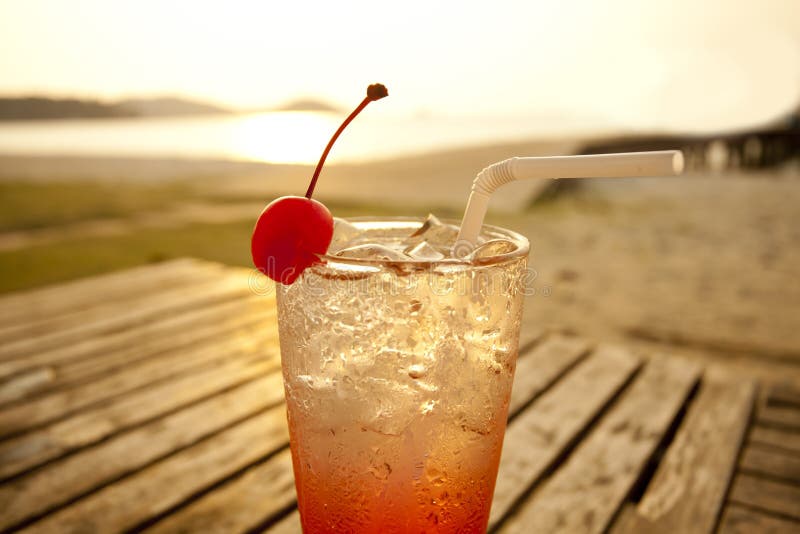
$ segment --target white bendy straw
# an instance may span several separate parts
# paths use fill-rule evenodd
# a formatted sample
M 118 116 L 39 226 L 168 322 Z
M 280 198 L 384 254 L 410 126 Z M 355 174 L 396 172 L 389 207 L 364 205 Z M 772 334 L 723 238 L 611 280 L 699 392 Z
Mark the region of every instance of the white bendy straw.
M 488 206 L 491 195 L 498 187 L 515 180 L 526 179 L 595 178 L 614 178 L 680 175 L 683 171 L 684 161 L 682 152 L 674 150 L 590 155 L 539 157 L 514 157 L 491 165 L 483 169 L 476 177 L 473 184 L 454 250 L 454 254 L 458 257 L 466 256 L 477 244 L 477 240 Z

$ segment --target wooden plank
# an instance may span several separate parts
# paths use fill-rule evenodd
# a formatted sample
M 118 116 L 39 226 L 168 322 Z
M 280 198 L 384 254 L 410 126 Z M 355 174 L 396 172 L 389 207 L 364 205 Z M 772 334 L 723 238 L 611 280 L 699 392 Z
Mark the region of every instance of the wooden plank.
M 777 449 L 773 449 L 766 447 L 762 447 L 757 444 L 751 444 L 746 447 L 739 464 L 740 470 L 749 474 L 764 475 L 781 479 L 791 482 L 800 483 L 800 456 L 787 454 Z
M 0 363 L 0 377 L 4 370 L 13 375 L 0 383 L 0 407 L 28 398 L 76 386 L 129 368 L 139 362 L 162 358 L 208 341 L 229 336 L 235 331 L 254 325 L 261 325 L 265 328 L 274 328 L 275 307 L 259 301 L 258 297 L 251 297 L 205 308 L 197 314 L 182 314 L 167 320 L 173 328 L 167 329 L 159 328 L 160 335 L 155 335 L 148 329 L 132 329 L 113 336 L 127 339 L 127 343 L 123 345 L 120 339 L 104 342 L 99 337 L 55 351 L 40 353 L 17 361 Z M 25 368 L 31 363 L 40 362 L 50 357 L 57 358 L 66 354 L 72 354 L 71 359 Z M 82 357 L 77 356 L 81 349 L 91 348 L 95 349 L 105 345 L 105 350 L 98 352 L 94 350 Z M 39 380 L 30 380 L 28 375 L 41 376 Z M 196 320 L 185 320 L 189 316 Z
M 20 322 L 28 319 L 25 313 L 28 307 L 34 311 L 33 316 L 38 316 L 42 310 L 37 307 L 45 304 L 52 306 L 46 311 L 57 314 L 62 309 L 68 312 L 74 310 L 77 304 L 81 303 L 81 299 L 92 301 L 97 299 L 91 295 L 92 288 L 107 289 L 126 286 L 125 281 L 135 285 L 143 280 L 159 280 L 163 277 L 189 272 L 202 263 L 207 263 L 190 258 L 181 258 L 173 260 L 92 276 L 48 286 L 15 292 L 0 297 L 0 324 L 5 324 L 10 321 L 14 321 L 22 316 Z
M 186 374 L 194 373 L 226 362 L 237 352 L 250 354 L 266 344 L 277 346 L 277 329 L 269 329 L 255 324 L 232 332 L 211 342 L 184 350 L 179 350 L 159 358 L 146 360 L 127 366 L 122 373 L 114 373 L 78 387 L 60 391 L 0 410 L 0 436 L 14 434 L 27 429 L 39 426 L 46 422 L 61 419 L 80 410 L 117 397 L 126 393 Z
M 685 361 L 661 358 L 650 362 L 601 422 L 545 484 L 526 500 L 510 518 L 501 525 L 500 532 L 507 533 L 545 532 L 550 533 L 603 533 L 647 464 L 699 378 L 699 368 Z
M 85 302 L 83 306 L 74 303 L 72 308 L 61 308 L 60 313 L 48 313 L 40 311 L 37 315 L 29 317 L 26 321 L 13 324 L 0 325 L 0 339 L 5 343 L 29 337 L 46 335 L 52 332 L 99 320 L 116 315 L 132 307 L 140 307 L 163 293 L 214 281 L 236 270 L 214 265 L 208 266 L 201 263 L 194 267 L 183 272 L 176 272 L 169 278 L 159 277 L 155 280 L 143 279 L 131 287 L 131 281 L 120 281 L 126 288 L 126 294 L 118 296 L 118 292 L 110 291 L 111 295 L 101 289 L 89 289 L 85 291 L 95 299 L 90 305 Z
M 193 533 L 197 532 L 226 534 L 232 532 L 245 532 L 256 528 L 278 515 L 296 502 L 296 498 L 291 455 L 288 448 L 266 462 L 250 469 L 242 476 L 208 494 L 168 517 L 147 531 L 155 533 Z
M 546 333 L 543 329 L 539 328 L 522 326 L 520 333 L 520 336 L 518 346 L 520 356 L 528 352 L 538 343 L 545 339 Z
M 39 367 L 25 370 L 18 374 L 0 382 L 0 409 L 5 404 L 15 400 L 23 398 L 35 392 L 44 390 L 50 387 L 56 381 L 56 374 L 53 368 L 49 367 Z
M 147 303 L 105 318 L 32 338 L 22 339 L 0 345 L 0 356 L 2 360 L 18 357 L 78 341 L 105 332 L 119 331 L 136 325 L 154 321 L 166 316 L 208 305 L 212 303 L 251 295 L 247 273 L 236 272 L 226 273 L 213 280 L 188 287 L 180 287 L 162 292 L 148 299 Z
M 508 514 L 514 504 L 556 463 L 563 451 L 571 445 L 604 407 L 621 390 L 640 364 L 639 359 L 625 351 L 608 347 L 604 347 L 596 351 L 547 391 L 535 402 L 511 422 L 506 433 L 490 519 L 490 527 L 494 527 L 500 520 Z
M 281 374 L 277 372 L 251 382 L 135 429 L 118 435 L 109 440 L 88 448 L 0 487 L 0 509 L 6 510 L 0 517 L 0 530 L 9 529 L 23 521 L 31 519 L 104 485 L 119 479 L 173 452 L 193 444 L 235 423 L 284 400 Z M 288 472 L 291 481 L 291 465 Z
M 800 433 L 787 430 L 761 426 L 757 424 L 752 429 L 749 438 L 749 442 L 771 447 L 793 454 L 800 454 Z
M 301 525 L 299 513 L 296 510 L 265 531 L 271 534 L 297 534 L 301 533 Z
M 753 382 L 712 372 L 707 372 L 696 398 L 638 506 L 618 522 L 615 529 L 616 533 L 668 533 L 679 532 L 688 534 L 713 532 L 734 470 L 739 451 L 752 411 L 755 395 L 755 386 Z
M 747 474 L 741 473 L 736 476 L 729 497 L 731 502 L 756 508 L 800 521 L 800 487 L 791 484 L 787 484 Z
M 517 362 L 509 406 L 509 418 L 513 418 L 519 410 L 549 386 L 585 356 L 589 345 L 583 340 L 556 335 L 547 338 L 527 353 L 521 355 Z
M 101 373 L 127 366 L 130 362 L 172 349 L 188 345 L 202 339 L 220 334 L 227 330 L 253 321 L 253 315 L 268 310 L 274 314 L 274 298 L 250 296 L 227 301 L 207 304 L 195 310 L 184 311 L 158 320 L 137 325 L 118 331 L 98 334 L 64 345 L 0 362 L 0 379 L 44 367 L 53 369 L 55 376 L 50 388 Z
M 277 347 L 263 347 L 252 354 L 246 353 L 239 357 L 230 356 L 232 360 L 223 365 L 183 376 L 176 380 L 154 386 L 111 401 L 101 406 L 85 411 L 36 431 L 0 443 L 0 478 L 10 477 L 76 449 L 89 445 L 129 427 L 143 423 L 227 389 L 272 372 L 280 365 L 277 356 Z
M 757 420 L 759 425 L 766 426 L 774 426 L 786 429 L 792 431 L 800 432 L 800 409 L 795 407 L 783 406 L 772 406 L 766 405 L 760 407 L 757 413 Z
M 97 492 L 35 523 L 32 530 L 45 533 L 100 532 L 117 532 L 135 529 L 139 525 L 182 504 L 197 494 L 225 480 L 282 448 L 288 441 L 285 407 L 281 405 L 247 420 L 211 438 L 171 456 Z
M 796 522 L 764 514 L 754 510 L 740 506 L 728 504 L 724 512 L 718 534 L 797 534 L 800 530 L 800 525 Z
M 766 395 L 767 405 L 772 406 L 789 407 L 800 408 L 800 390 L 787 384 L 776 384 L 771 386 Z
M 23 323 L 45 316 L 55 316 L 65 313 L 70 313 L 110 299 L 123 300 L 128 296 L 162 288 L 166 285 L 186 277 L 191 277 L 196 273 L 224 269 L 222 265 L 190 258 L 183 258 L 164 262 L 147 265 L 67 282 L 56 285 L 13 293 L 0 297 L 0 324 L 4 326 Z

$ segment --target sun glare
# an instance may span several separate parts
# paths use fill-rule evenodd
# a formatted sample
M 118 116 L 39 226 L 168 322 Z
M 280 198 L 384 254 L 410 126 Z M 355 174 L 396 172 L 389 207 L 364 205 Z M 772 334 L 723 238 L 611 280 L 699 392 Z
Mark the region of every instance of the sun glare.
M 330 137 L 337 127 L 335 118 L 324 113 L 308 112 L 268 112 L 254 115 L 239 121 L 232 135 L 231 146 L 231 155 L 240 158 L 275 163 L 302 163 L 307 164 L 316 162 Z

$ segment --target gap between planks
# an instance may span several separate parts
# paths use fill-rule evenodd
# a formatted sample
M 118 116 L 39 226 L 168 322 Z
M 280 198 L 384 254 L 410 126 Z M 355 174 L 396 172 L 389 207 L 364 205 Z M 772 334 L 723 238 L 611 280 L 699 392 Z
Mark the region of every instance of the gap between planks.
M 538 482 L 559 462 L 608 403 L 622 390 L 641 364 L 640 360 L 628 352 L 606 347 L 595 351 L 553 386 L 509 424 L 505 438 L 490 520 L 490 529 L 494 529 L 529 493 Z
M 219 340 L 179 350 L 160 357 L 135 362 L 125 367 L 123 372 L 109 374 L 78 386 L 28 400 L 0 410 L 0 437 L 12 435 L 51 423 L 122 396 L 210 368 L 218 367 L 231 359 L 239 356 L 256 354 L 259 350 L 277 347 L 277 332 L 268 330 L 255 325 L 229 332 Z
M 756 424 L 752 429 L 748 439 L 750 443 L 774 449 L 790 455 L 800 456 L 800 433 L 776 428 L 766 427 Z
M 107 486 L 87 497 L 42 519 L 33 525 L 36 532 L 82 532 L 88 530 L 99 532 L 117 532 L 130 530 L 176 508 L 215 487 L 227 478 L 235 476 L 285 448 L 288 440 L 284 406 L 280 405 L 253 417 L 211 438 L 134 473 L 122 480 Z
M 121 433 L 102 443 L 89 447 L 20 478 L 0 486 L 0 507 L 8 511 L 0 519 L 0 530 L 21 523 L 28 522 L 64 505 L 86 496 L 137 471 L 208 439 L 266 410 L 281 404 L 283 400 L 283 387 L 280 373 L 275 372 L 265 377 L 257 379 L 155 421 Z
M 740 451 L 753 410 L 756 393 L 755 382 L 712 369 L 706 371 L 696 397 L 690 406 L 686 416 L 664 456 L 638 505 L 627 505 L 611 529 L 614 534 L 641 533 L 668 533 L 705 534 L 714 532 L 736 467 Z
M 192 278 L 195 273 L 226 269 L 223 265 L 190 258 L 182 258 L 161 263 L 148 265 L 80 279 L 51 286 L 17 292 L 0 297 L 0 323 L 3 327 L 38 319 L 44 315 L 55 316 L 66 313 L 71 313 L 111 299 L 122 299 L 146 290 L 152 286 L 156 288 L 185 277 Z M 103 296 L 103 300 L 98 299 L 99 294 Z
M 79 324 L 33 338 L 25 338 L 0 345 L 0 360 L 10 360 L 83 340 L 92 336 L 122 331 L 133 327 L 162 319 L 175 314 L 225 301 L 243 297 L 252 294 L 248 285 L 248 277 L 242 273 L 237 272 L 225 274 L 214 280 L 189 288 L 183 287 L 153 296 L 138 306 L 126 309 L 113 316 L 106 316 L 85 324 Z
M 763 476 L 787 483 L 800 485 L 800 456 L 785 453 L 781 450 L 762 446 L 756 443 L 750 443 L 746 447 L 739 463 L 740 472 L 758 476 Z
M 87 287 L 81 295 L 85 298 L 94 298 L 92 302 L 81 306 L 80 299 L 76 304 L 75 299 L 67 301 L 71 306 L 65 309 L 62 302 L 60 311 L 49 309 L 38 309 L 36 315 L 27 317 L 24 321 L 9 325 L 0 325 L 0 340 L 4 343 L 9 343 L 20 339 L 45 335 L 102 319 L 144 305 L 163 294 L 173 293 L 212 282 L 238 271 L 237 269 L 226 269 L 221 266 L 201 264 L 182 273 L 176 273 L 168 279 L 156 276 L 143 279 L 140 283 L 120 282 L 126 291 L 122 294 L 112 288 L 105 289 L 101 287 Z
M 595 427 L 570 455 L 566 462 L 530 496 L 500 528 L 501 533 L 524 533 L 533 532 L 598 534 L 604 532 L 619 508 L 641 475 L 646 465 L 683 406 L 699 377 L 699 370 L 697 366 L 681 360 L 658 358 L 650 361 L 629 387 L 621 394 Z
M 274 300 L 269 300 L 258 297 L 247 297 L 204 307 L 196 311 L 190 311 L 160 320 L 149 322 L 121 331 L 90 336 L 74 343 L 0 362 L 0 377 L 7 377 L 0 389 L 3 398 L 14 399 L 14 378 L 27 371 L 46 369 L 52 372 L 54 378 L 42 388 L 57 387 L 62 383 L 73 381 L 106 371 L 123 369 L 130 363 L 177 347 L 186 346 L 214 335 L 220 335 L 224 329 L 251 321 L 248 316 L 264 313 L 275 314 Z
M 216 395 L 261 376 L 277 371 L 280 365 L 276 353 L 269 359 L 256 354 L 232 360 L 220 366 L 182 377 L 177 380 L 156 385 L 110 402 L 88 411 L 82 412 L 59 422 L 43 428 L 0 443 L 0 477 L 7 478 L 16 475 L 81 448 L 104 439 L 124 429 L 133 427 L 158 419 L 196 403 L 212 395 Z
M 729 497 L 730 502 L 748 506 L 800 522 L 800 487 L 794 485 L 758 477 L 745 473 L 739 473 L 734 480 Z M 797 529 L 800 530 L 800 523 Z
M 765 514 L 747 507 L 731 504 L 726 507 L 723 515 L 718 534 L 796 534 L 800 529 L 800 525 L 794 521 Z

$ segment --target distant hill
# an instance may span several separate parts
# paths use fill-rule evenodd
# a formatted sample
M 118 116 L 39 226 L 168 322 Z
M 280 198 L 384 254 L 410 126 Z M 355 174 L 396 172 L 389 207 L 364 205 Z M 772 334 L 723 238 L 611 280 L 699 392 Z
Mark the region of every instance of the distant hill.
M 179 98 L 129 99 L 111 103 L 107 103 L 96 100 L 62 99 L 39 97 L 21 97 L 19 98 L 0 98 L 0 120 L 33 120 L 87 118 L 147 117 L 152 116 L 173 116 L 223 114 L 230 113 L 229 110 L 206 103 Z
M 167 97 L 165 98 L 143 99 L 130 99 L 122 101 L 117 104 L 121 109 L 128 110 L 138 116 L 198 115 L 213 114 L 224 114 L 231 113 L 231 111 L 208 103 L 173 97 Z
M 320 100 L 312 99 L 297 99 L 272 109 L 275 111 L 304 111 L 327 112 L 342 112 L 341 108 Z

